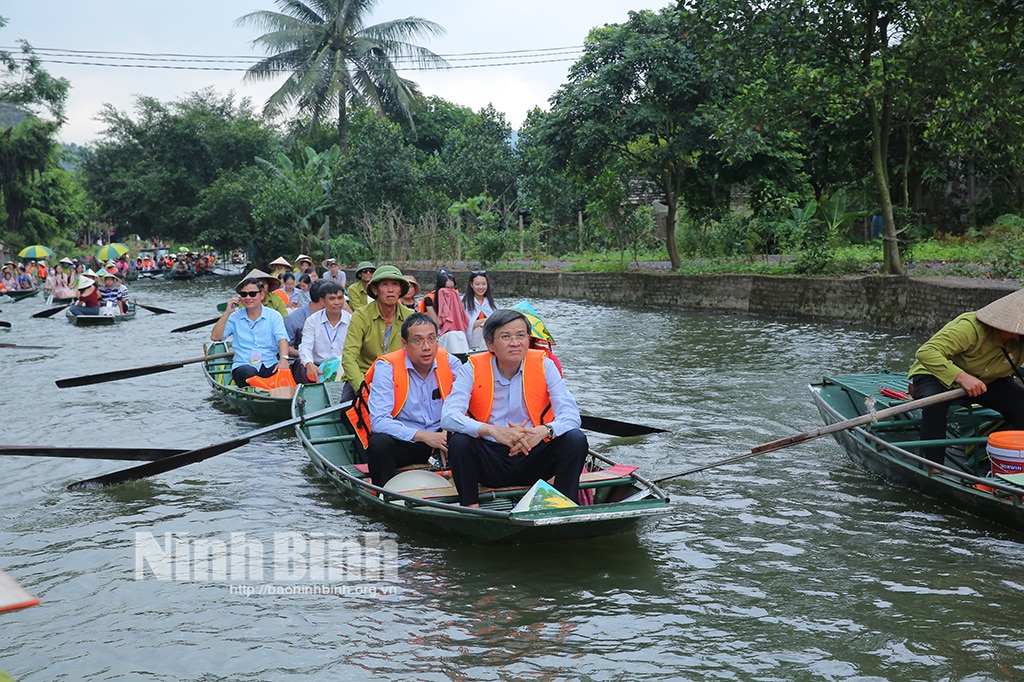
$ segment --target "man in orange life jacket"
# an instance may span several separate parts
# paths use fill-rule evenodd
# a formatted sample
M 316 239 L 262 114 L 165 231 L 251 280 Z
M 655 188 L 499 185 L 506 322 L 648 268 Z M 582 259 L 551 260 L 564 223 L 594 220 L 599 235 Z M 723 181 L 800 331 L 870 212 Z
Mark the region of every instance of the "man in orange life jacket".
M 483 335 L 489 353 L 472 355 L 456 376 L 451 393 L 442 408 L 441 427 L 451 432 L 448 453 L 453 478 L 464 506 L 478 507 L 478 484 L 496 487 L 515 485 L 527 486 L 554 476 L 554 486 L 574 502 L 578 502 L 579 478 L 589 448 L 586 437 L 580 429 L 581 418 L 577 404 L 553 362 L 541 350 L 529 349 L 528 323 L 523 313 L 503 308 L 493 313 L 484 324 Z
M 411 313 L 401 326 L 401 349 L 379 356 L 369 370 L 359 396 L 347 414 L 359 441 L 365 448 L 371 479 L 375 485 L 382 486 L 394 476 L 397 468 L 416 463 L 426 463 L 434 450 L 439 451 L 444 461 L 447 451 L 447 434 L 440 430 L 441 403 L 450 392 L 455 375 L 461 368 L 461 360 L 438 347 L 438 328 L 429 316 L 423 313 Z M 365 427 L 369 418 L 369 434 Z

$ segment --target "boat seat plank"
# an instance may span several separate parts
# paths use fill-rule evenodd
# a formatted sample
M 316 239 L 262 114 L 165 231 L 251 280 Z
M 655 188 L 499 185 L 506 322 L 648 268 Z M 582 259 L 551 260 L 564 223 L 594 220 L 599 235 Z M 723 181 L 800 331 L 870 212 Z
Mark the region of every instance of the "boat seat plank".
M 309 438 L 310 443 L 316 445 L 332 443 L 344 442 L 352 440 L 354 436 L 350 434 L 345 434 L 343 435 L 328 436 L 316 438 Z

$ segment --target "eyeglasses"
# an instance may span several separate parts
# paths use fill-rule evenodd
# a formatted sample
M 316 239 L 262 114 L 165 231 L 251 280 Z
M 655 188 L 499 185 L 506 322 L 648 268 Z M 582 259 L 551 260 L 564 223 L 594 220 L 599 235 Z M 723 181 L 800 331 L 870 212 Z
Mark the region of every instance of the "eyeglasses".
M 245 291 L 239 292 L 239 296 L 243 298 L 250 297 L 254 298 L 262 292 L 258 291 Z
M 513 334 L 503 333 L 496 336 L 497 340 L 507 343 L 514 341 L 522 343 L 527 341 L 529 335 L 524 332 Z
M 428 335 L 430 336 L 423 337 L 417 336 L 407 341 L 410 344 L 418 347 L 434 345 L 438 342 L 438 337 L 435 335 Z

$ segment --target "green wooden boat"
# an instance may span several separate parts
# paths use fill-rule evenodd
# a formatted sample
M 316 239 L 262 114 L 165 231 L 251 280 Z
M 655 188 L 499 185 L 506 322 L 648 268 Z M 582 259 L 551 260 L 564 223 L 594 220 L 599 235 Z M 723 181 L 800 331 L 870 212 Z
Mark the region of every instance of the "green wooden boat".
M 11 298 L 15 301 L 18 301 L 38 295 L 41 289 L 37 288 L 32 290 L 22 289 L 3 292 L 3 294 Z
M 585 538 L 635 530 L 641 523 L 671 512 L 669 497 L 655 485 L 636 473 L 636 467 L 617 464 L 595 453 L 591 453 L 588 471 L 581 475 L 581 488 L 594 490 L 594 505 L 514 511 L 515 504 L 527 493 L 527 488 L 481 489 L 480 509 L 461 506 L 449 475 L 440 479 L 447 472 L 427 473 L 426 467 L 410 468 L 443 485 L 395 490 L 374 485 L 369 480 L 365 466 L 355 461 L 352 441 L 341 408 L 336 413 L 298 424 L 296 432 L 316 470 L 332 482 L 346 498 L 395 521 L 403 527 L 414 526 L 443 536 L 484 543 L 514 543 Z M 297 417 L 338 405 L 344 384 L 331 383 L 300 386 L 292 405 L 292 416 Z M 401 472 L 393 481 L 405 475 Z
M 65 311 L 65 318 L 73 325 L 82 327 L 89 326 L 108 326 L 117 324 L 129 320 L 134 319 L 137 311 L 134 303 L 129 302 L 127 307 L 128 312 L 121 314 L 117 314 L 109 315 L 105 314 L 87 315 L 75 315 L 71 314 L 70 309 Z
M 231 375 L 231 358 L 219 358 L 202 362 L 204 374 L 208 382 L 225 402 L 233 408 L 259 420 L 275 422 L 289 420 L 292 402 L 290 397 L 272 397 L 267 392 L 249 387 L 238 387 L 234 382 Z M 204 346 L 204 355 L 215 355 L 232 351 L 230 342 L 220 341 Z
M 889 419 L 835 433 L 834 437 L 856 464 L 866 470 L 900 486 L 913 489 L 962 510 L 1014 528 L 1024 529 L 1024 474 L 992 476 L 986 445 L 990 433 L 1003 429 L 1003 419 L 999 413 L 964 400 L 950 403 L 947 438 L 940 441 L 920 440 L 920 410 L 913 410 Z M 821 383 L 810 386 L 814 402 L 827 425 L 869 414 L 869 402 L 875 411 L 900 404 L 906 401 L 881 395 L 878 390 L 885 388 L 901 392 L 907 392 L 908 380 L 904 373 L 862 374 L 825 377 Z M 946 463 L 942 467 L 920 456 L 923 447 L 946 445 Z

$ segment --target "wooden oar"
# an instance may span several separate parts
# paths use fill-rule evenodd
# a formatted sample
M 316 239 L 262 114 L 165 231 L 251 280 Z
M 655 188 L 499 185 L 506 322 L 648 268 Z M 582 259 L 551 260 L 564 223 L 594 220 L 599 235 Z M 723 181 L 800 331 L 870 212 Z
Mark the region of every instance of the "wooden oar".
M 166 310 L 158 307 L 145 305 L 135 300 L 135 305 L 146 310 L 154 313 L 155 314 L 173 314 L 173 311 Z
M 638 424 L 585 415 L 581 415 L 581 427 L 588 430 L 615 436 L 628 437 L 665 432 L 667 430 Z
M 37 349 L 59 349 L 63 347 L 41 346 L 31 345 L 27 345 L 8 343 L 0 343 L 0 348 L 14 348 Z
M 909 411 L 949 401 L 966 396 L 966 390 L 958 388 L 924 398 L 913 400 L 868 414 L 822 427 L 753 447 L 750 452 L 655 480 L 656 484 L 672 479 L 745 460 L 749 458 L 827 435 L 888 418 Z
M 171 330 L 171 333 L 183 332 L 211 325 L 217 322 L 221 318 L 218 316 L 213 318 L 196 323 L 194 323 Z
M 32 314 L 30 317 L 35 318 L 46 318 L 50 317 L 60 311 L 70 307 L 71 304 L 65 304 Z
M 271 433 L 280 429 L 324 416 L 348 408 L 351 404 L 351 400 L 304 416 L 296 417 L 246 433 L 233 439 L 119 471 L 76 482 L 66 487 L 70 490 L 78 490 L 119 484 L 155 475 L 204 460 L 245 445 L 254 438 Z
M 56 385 L 60 388 L 74 387 L 114 381 L 168 371 L 179 368 L 185 365 L 201 362 L 208 360 L 234 357 L 234 352 L 226 352 L 178 361 L 164 363 L 148 366 L 107 372 L 96 374 L 56 380 Z
M 12 326 L 10 322 L 2 321 L 0 321 L 0 327 L 5 328 L 11 328 Z
M 144 448 L 107 448 L 44 446 L 20 445 L 0 445 L 0 455 L 14 456 L 53 457 L 92 459 L 142 461 L 155 461 L 186 452 L 186 450 L 176 449 Z

